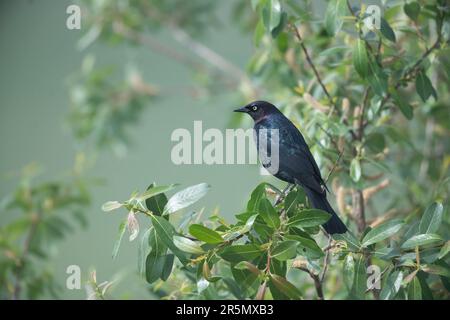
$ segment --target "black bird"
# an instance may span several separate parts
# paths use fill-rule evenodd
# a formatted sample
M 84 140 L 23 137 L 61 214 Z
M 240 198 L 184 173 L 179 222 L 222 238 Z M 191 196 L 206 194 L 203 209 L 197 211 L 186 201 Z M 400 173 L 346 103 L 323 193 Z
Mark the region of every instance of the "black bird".
M 241 108 L 233 111 L 247 113 L 252 117 L 254 121 L 255 138 L 261 162 L 268 171 L 276 177 L 289 183 L 298 185 L 303 188 L 312 206 L 330 213 L 331 217 L 323 226 L 325 230 L 328 234 L 345 233 L 347 228 L 337 215 L 329 203 L 326 197 L 327 188 L 316 162 L 307 145 L 302 135 L 292 122 L 279 111 L 275 106 L 268 102 L 262 101 L 255 101 Z M 271 153 L 272 146 L 275 152 L 278 146 L 278 164 L 273 164 L 270 159 L 275 159 Z M 278 132 L 278 139 L 272 139 L 273 132 Z

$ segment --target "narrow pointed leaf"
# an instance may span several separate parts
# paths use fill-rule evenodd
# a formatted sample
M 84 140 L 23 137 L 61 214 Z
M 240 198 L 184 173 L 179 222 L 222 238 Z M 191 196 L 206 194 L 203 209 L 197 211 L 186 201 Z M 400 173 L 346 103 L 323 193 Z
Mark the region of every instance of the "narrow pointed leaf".
M 204 242 L 212 244 L 215 244 L 223 242 L 224 240 L 219 233 L 204 226 L 199 224 L 194 224 L 189 227 L 189 233 L 197 239 Z
M 362 241 L 362 246 L 366 247 L 372 244 L 379 242 L 388 238 L 398 232 L 404 224 L 403 220 L 397 219 L 393 219 L 395 220 L 388 221 L 370 230 L 364 237 Z
M 442 237 L 436 234 L 421 234 L 414 236 L 404 242 L 401 246 L 402 249 L 409 249 L 414 248 L 417 246 L 427 245 L 429 244 L 441 242 L 443 241 Z
M 154 186 L 148 189 L 141 195 L 137 197 L 138 200 L 143 201 L 144 201 L 149 198 L 169 191 L 173 189 L 178 185 L 175 184 L 170 184 L 172 185 L 162 186 Z
M 369 72 L 369 65 L 367 52 L 366 48 L 365 43 L 363 40 L 359 39 L 358 40 L 357 39 L 353 48 L 353 64 L 355 68 L 358 73 L 362 78 L 366 78 L 368 76 Z
M 278 244 L 272 251 L 271 254 L 272 258 L 274 258 L 278 260 L 283 261 L 294 258 L 296 256 L 297 248 L 297 242 L 293 240 L 286 240 L 288 241 L 283 241 Z
M 179 236 L 175 236 L 173 237 L 174 243 L 175 245 L 182 251 L 194 254 L 200 254 L 204 253 L 204 250 L 200 247 L 199 243 L 197 243 L 187 238 Z
M 259 246 L 252 244 L 247 244 L 243 245 L 235 245 L 224 248 L 219 254 L 223 259 L 231 262 L 250 261 L 254 259 L 259 256 L 262 252 Z
M 383 286 L 381 291 L 380 294 L 380 299 L 385 300 L 390 300 L 394 299 L 400 289 L 402 283 L 403 277 L 403 272 L 401 271 L 393 271 L 389 276 L 387 280 Z
M 189 206 L 196 202 L 203 197 L 207 193 L 209 189 L 209 185 L 205 183 L 200 183 L 202 184 L 195 185 L 187 188 L 179 192 L 178 192 L 169 199 L 164 209 L 164 214 L 170 214 Z
M 428 207 L 425 212 L 419 224 L 419 233 L 423 234 L 430 233 L 436 233 L 441 225 L 443 213 L 443 207 L 442 203 L 436 202 Z
M 126 229 L 126 225 L 127 225 L 126 221 L 123 221 L 119 226 L 119 230 L 117 239 L 114 246 L 112 254 L 112 258 L 115 259 L 118 253 L 120 246 L 122 240 Z
M 414 277 L 410 283 L 409 283 L 407 292 L 408 300 L 421 300 L 422 298 L 422 290 L 419 279 L 416 277 Z
M 175 233 L 174 227 L 165 218 L 158 216 L 153 215 L 151 218 L 153 226 L 159 239 L 173 252 L 184 266 L 188 261 L 184 254 L 176 247 L 173 241 L 173 237 Z
M 260 200 L 258 212 L 265 222 L 266 224 L 275 229 L 277 229 L 280 225 L 280 219 L 278 214 L 268 199 L 265 198 Z
M 278 275 L 272 274 L 270 279 L 273 284 L 278 290 L 284 294 L 290 299 L 296 300 L 301 299 L 301 294 L 299 290 L 291 283 L 285 278 Z
M 288 221 L 288 226 L 303 227 L 301 228 L 308 227 L 312 227 L 321 225 L 325 223 L 330 219 L 331 215 L 323 210 L 315 209 L 307 209 L 299 212 L 292 217 Z
M 145 267 L 146 281 L 151 284 L 158 279 L 159 279 L 162 273 L 164 267 L 166 256 L 158 256 L 151 252 L 147 257 L 146 260 L 146 269 Z
M 115 210 L 122 207 L 123 205 L 123 204 L 117 201 L 108 201 L 102 205 L 102 210 L 105 212 L 107 212 Z
M 166 195 L 163 193 L 158 193 L 160 194 L 153 195 L 146 199 L 145 202 L 147 209 L 151 211 L 155 214 L 160 216 L 163 212 L 164 208 L 168 201 Z M 149 191 L 152 189 L 156 188 L 154 183 L 149 186 L 147 190 Z

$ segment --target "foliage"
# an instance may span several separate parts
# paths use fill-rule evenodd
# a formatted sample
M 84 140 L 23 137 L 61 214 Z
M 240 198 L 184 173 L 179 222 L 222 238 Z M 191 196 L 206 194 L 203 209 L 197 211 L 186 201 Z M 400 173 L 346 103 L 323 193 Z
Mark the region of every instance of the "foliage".
M 127 228 L 130 242 L 139 238 L 138 269 L 157 296 L 164 298 L 253 298 L 296 299 L 300 298 L 401 299 L 449 299 L 449 227 L 448 206 L 450 157 L 448 139 L 450 127 L 449 101 L 450 65 L 449 57 L 450 9 L 445 0 L 389 1 L 383 8 L 379 29 L 366 26 L 373 18 L 364 3 L 357 1 L 236 0 L 228 23 L 235 23 L 253 36 L 254 53 L 244 71 L 201 42 L 222 21 L 217 13 L 218 1 L 130 0 L 126 1 L 83 1 L 83 22 L 87 30 L 79 41 L 79 48 L 84 50 L 97 41 L 112 47 L 145 47 L 189 68 L 194 76 L 187 90 L 195 97 L 211 97 L 224 92 L 232 93 L 235 100 L 245 102 L 262 97 L 275 103 L 301 130 L 308 142 L 336 198 L 336 207 L 351 231 L 328 241 L 318 227 L 329 217 L 326 213 L 310 208 L 302 189 L 292 188 L 283 194 L 268 183 L 259 184 L 252 192 L 244 212 L 237 214 L 231 225 L 216 213 L 201 222 L 201 212 L 187 212 L 183 210 L 204 196 L 210 186 L 201 184 L 183 190 L 168 198 L 166 194 L 178 186 L 151 186 L 145 192 L 132 194 L 128 200 L 107 202 L 102 209 L 108 211 L 125 208 L 128 214 L 121 225 L 112 256 L 116 257 Z M 12 195 L 3 202 L 2 212 L 22 214 L 0 228 L 0 297 L 33 298 L 59 294 L 47 263 L 52 247 L 72 228 L 68 218 L 84 221 L 80 210 L 90 202 L 84 181 L 77 173 L 68 181 L 32 184 L 27 175 Z M 164 89 L 149 83 L 132 67 L 122 80 L 108 65 L 96 66 L 92 57 L 87 55 L 79 74 L 73 77 L 70 90 L 72 107 L 68 119 L 76 139 L 93 143 L 96 148 L 110 147 L 121 153 L 130 142 L 126 133 L 128 128 L 137 124 L 147 106 L 164 97 Z M 98 284 L 94 273 L 90 282 L 90 297 L 104 299 L 109 283 Z M 381 289 L 367 287 L 372 284 L 368 267 L 374 265 L 382 268 Z M 145 227 L 141 227 L 137 215 L 145 217 Z M 236 116 L 233 125 L 246 125 Z
M 382 299 L 415 299 L 419 296 L 424 297 L 435 287 L 448 285 L 450 274 L 446 259 L 450 243 L 437 234 L 441 228 L 443 209 L 442 203 L 432 203 L 417 224 L 407 225 L 401 219 L 394 219 L 368 229 L 359 240 L 351 232 L 344 235 L 336 235 L 323 250 L 318 244 L 324 240 L 318 227 L 329 219 L 329 214 L 316 209 L 309 209 L 302 191 L 296 188 L 286 194 L 278 194 L 274 201 L 269 201 L 274 192 L 267 184 L 263 183 L 252 192 L 247 207 L 254 210 L 236 214 L 236 223 L 228 224 L 218 216 L 211 216 L 206 222 L 186 224 L 186 219 L 191 220 L 193 215 L 181 214 L 182 222 L 172 218 L 179 210 L 171 211 L 171 203 L 177 202 L 180 209 L 189 206 L 204 195 L 208 188 L 206 184 L 200 184 L 180 191 L 162 203 L 163 211 L 153 211 L 147 207 L 148 200 L 162 195 L 161 191 L 172 187 L 152 187 L 142 195 L 135 194 L 125 202 L 108 202 L 102 209 L 108 212 L 123 207 L 129 212 L 118 239 L 120 245 L 126 225 L 131 235 L 129 241 L 135 240 L 135 233 L 139 228 L 136 216 L 142 214 L 146 219 L 146 229 L 139 244 L 139 255 L 144 260 L 138 264 L 144 277 L 163 298 L 223 299 L 238 298 L 275 299 L 324 298 L 323 288 L 326 269 L 329 263 L 346 283 L 340 282 L 334 291 L 339 291 L 341 296 L 354 299 L 364 299 L 369 297 L 366 285 L 371 283 L 366 272 L 366 264 L 371 258 L 383 271 L 381 292 L 376 293 Z M 315 296 L 298 288 L 299 275 L 294 270 L 302 270 L 312 278 L 316 289 Z M 434 298 L 444 298 L 448 295 L 438 290 L 432 294 Z M 188 193 L 190 197 L 178 196 Z M 330 252 L 334 258 L 329 261 Z M 115 257 L 118 246 L 114 250 Z
M 415 299 L 448 298 L 448 219 L 445 215 L 449 189 L 448 145 L 444 142 L 449 131 L 449 65 L 448 60 L 449 8 L 445 1 L 393 1 L 383 8 L 379 29 L 367 25 L 366 21 L 374 17 L 357 1 L 332 0 L 328 2 L 324 17 L 313 2 L 305 1 L 256 0 L 251 2 L 237 0 L 233 17 L 246 30 L 254 33 L 255 54 L 250 60 L 246 75 L 226 72 L 217 65 L 212 65 L 225 76 L 239 79 L 239 93 L 245 101 L 263 95 L 282 109 L 304 133 L 320 166 L 330 172 L 328 179 L 337 198 L 337 206 L 352 231 L 342 236 L 335 236 L 328 245 L 318 228 L 327 218 L 327 214 L 310 208 L 303 192 L 296 188 L 272 201 L 266 190 L 275 190 L 263 183 L 253 191 L 245 212 L 237 215 L 235 224 L 229 224 L 216 214 L 203 223 L 189 223 L 194 215 L 185 215 L 182 223 L 177 224 L 164 206 L 157 210 L 134 197 L 120 204 L 129 211 L 128 225 L 132 232 L 136 232 L 135 214 L 142 213 L 152 222 L 142 239 L 140 256 L 148 256 L 140 265 L 148 282 L 153 283 L 156 292 L 168 298 L 270 298 L 296 299 L 301 297 L 366 299 Z M 143 3 L 139 1 L 120 11 L 120 21 L 127 32 L 109 31 L 108 35 L 129 41 L 148 36 L 145 30 L 147 24 L 179 31 L 188 27 L 173 22 L 169 14 L 156 10 L 157 15 L 151 16 L 139 9 Z M 381 290 L 368 286 L 368 269 L 372 264 L 382 268 Z M 198 36 L 190 30 L 189 42 L 182 42 L 189 48 L 199 45 Z M 136 19 L 129 23 L 123 18 L 133 11 Z M 192 50 L 209 67 L 207 58 Z M 160 200 L 167 206 L 167 197 L 159 194 Z M 179 262 L 172 273 L 174 258 Z M 110 14 L 108 10 L 99 10 L 102 15 Z M 249 10 L 255 14 L 238 14 Z M 179 40 L 175 31 L 172 36 Z
M 360 1 L 330 0 L 324 6 L 318 2 L 283 0 L 235 1 L 232 18 L 244 31 L 253 33 L 255 51 L 245 73 L 200 41 L 219 20 L 214 13 L 216 2 L 196 1 L 135 1 L 86 4 L 88 31 L 79 42 L 82 49 L 98 39 L 110 45 L 137 45 L 165 55 L 193 70 L 196 91 L 212 96 L 224 91 L 235 92 L 236 98 L 245 101 L 262 97 L 275 103 L 303 132 L 322 170 L 330 172 L 328 178 L 336 198 L 336 206 L 352 231 L 327 243 L 318 226 L 328 218 L 326 213 L 310 208 L 302 190 L 295 188 L 283 194 L 268 184 L 262 183 L 253 191 L 244 213 L 237 214 L 235 224 L 227 224 L 217 213 L 201 224 L 196 220 L 200 213 L 177 213 L 206 194 L 207 184 L 201 184 L 180 192 L 168 199 L 165 193 L 175 186 L 159 187 L 151 185 L 147 193 L 133 195 L 125 202 L 109 202 L 102 208 L 107 211 L 125 207 L 129 215 L 119 228 L 119 239 L 114 247 L 113 257 L 117 255 L 121 240 L 128 226 L 131 241 L 135 239 L 140 229 L 136 214 L 144 214 L 148 222 L 141 237 L 138 263 L 140 271 L 159 296 L 169 298 L 336 298 L 417 299 L 448 298 L 449 282 L 449 222 L 447 214 L 449 186 L 449 146 L 446 142 L 449 132 L 449 54 L 450 10 L 446 1 L 391 1 L 381 9 L 380 29 L 367 25 L 374 17 Z M 112 143 L 122 138 L 114 136 L 127 121 L 105 121 L 106 126 L 93 126 L 85 132 L 87 137 L 95 127 L 99 136 Z M 111 104 L 91 98 L 89 118 L 91 124 L 103 122 L 102 113 L 115 115 Z M 368 269 L 372 264 L 382 268 L 381 289 L 368 288 Z M 90 83 L 89 77 L 83 80 L 84 91 L 103 96 L 103 79 L 98 87 Z M 180 52 L 159 38 L 158 33 L 171 38 L 186 50 Z M 131 109 L 127 104 L 123 110 L 138 119 L 143 108 Z M 118 125 L 119 130 L 110 130 L 110 125 Z M 270 199 L 274 192 L 279 194 L 276 199 Z M 75 104 L 75 115 L 80 106 Z
M 77 225 L 83 227 L 87 226 L 87 221 L 83 211 L 90 202 L 90 197 L 87 187 L 87 181 L 80 175 L 82 157 L 78 157 L 77 164 L 69 179 L 59 179 L 54 181 L 35 183 L 32 178 L 36 173 L 36 165 L 30 165 L 23 170 L 23 176 L 19 184 L 11 194 L 3 199 L 1 209 L 2 214 L 8 218 L 8 222 L 0 227 L 0 246 L 2 253 L 0 257 L 0 298 L 5 299 L 35 299 L 50 296 L 56 298 L 60 295 L 61 286 L 54 279 L 54 271 L 49 262 L 55 254 L 58 243 L 74 230 Z
M 80 140 L 91 140 L 96 147 L 112 147 L 118 154 L 122 153 L 129 141 L 125 131 L 128 126 L 136 124 L 143 109 L 157 94 L 156 88 L 144 82 L 139 74 L 134 70 L 130 70 L 125 82 L 115 84 L 113 68 L 103 67 L 95 68 L 95 59 L 91 56 L 87 56 L 83 62 L 81 74 L 74 78 L 71 88 L 71 96 L 72 108 L 68 119 L 75 137 Z

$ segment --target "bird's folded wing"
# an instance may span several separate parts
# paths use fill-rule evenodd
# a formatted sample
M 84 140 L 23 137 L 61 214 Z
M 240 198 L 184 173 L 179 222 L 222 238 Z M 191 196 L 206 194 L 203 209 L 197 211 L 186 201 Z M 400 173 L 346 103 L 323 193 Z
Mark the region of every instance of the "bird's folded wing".
M 287 145 L 287 148 L 283 148 L 280 151 L 280 159 L 282 170 L 285 171 L 296 179 L 299 183 L 320 193 L 324 192 L 323 187 L 324 183 L 317 165 L 311 153 L 307 149 L 300 147 L 296 147 L 291 145 Z

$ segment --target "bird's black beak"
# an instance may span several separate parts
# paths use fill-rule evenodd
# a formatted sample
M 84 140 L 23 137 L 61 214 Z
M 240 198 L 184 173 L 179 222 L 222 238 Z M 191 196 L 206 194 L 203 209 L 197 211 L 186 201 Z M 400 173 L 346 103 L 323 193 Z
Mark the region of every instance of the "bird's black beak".
M 245 107 L 241 107 L 243 108 L 235 109 L 234 112 L 236 112 L 247 113 L 248 111 L 249 110 Z

